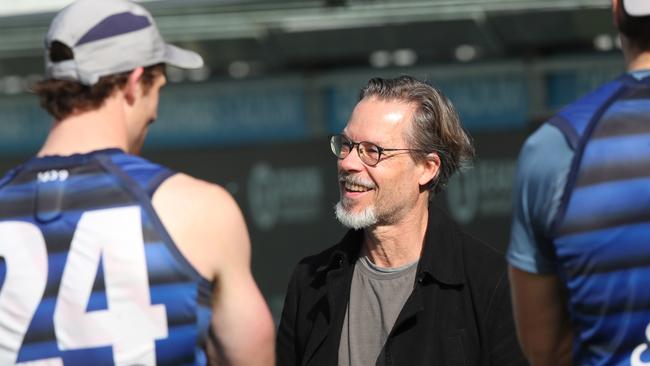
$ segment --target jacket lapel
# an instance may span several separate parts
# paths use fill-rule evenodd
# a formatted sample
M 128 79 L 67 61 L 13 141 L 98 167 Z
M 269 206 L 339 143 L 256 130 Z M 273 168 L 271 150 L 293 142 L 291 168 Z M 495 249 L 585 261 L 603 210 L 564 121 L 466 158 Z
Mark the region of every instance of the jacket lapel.
M 391 330 L 391 336 L 396 334 L 400 332 L 402 327 L 409 324 L 409 320 L 416 316 L 417 313 L 421 312 L 424 308 L 421 292 L 417 285 L 416 286 L 407 300 L 399 314 Z
M 351 282 L 354 266 L 357 259 L 361 243 L 362 232 L 350 231 L 343 239 L 339 245 L 340 249 L 334 251 L 327 265 L 317 270 L 320 276 L 325 276 L 325 294 L 312 309 L 314 309 L 314 324 L 305 348 L 303 364 L 319 364 L 336 365 L 338 360 L 338 351 L 343 323 L 349 298 Z M 323 304 L 326 300 L 327 305 Z
M 409 320 L 425 309 L 421 291 L 430 291 L 427 287 L 431 286 L 433 281 L 447 285 L 459 286 L 464 283 L 464 271 L 458 239 L 458 228 L 451 220 L 434 205 L 430 205 L 428 222 L 424 245 L 418 267 L 413 291 L 404 305 L 392 329 L 391 334 L 399 332 L 401 327 L 409 325 Z M 434 308 L 426 310 L 432 313 L 436 313 L 437 296 L 433 296 L 433 304 L 428 304 Z

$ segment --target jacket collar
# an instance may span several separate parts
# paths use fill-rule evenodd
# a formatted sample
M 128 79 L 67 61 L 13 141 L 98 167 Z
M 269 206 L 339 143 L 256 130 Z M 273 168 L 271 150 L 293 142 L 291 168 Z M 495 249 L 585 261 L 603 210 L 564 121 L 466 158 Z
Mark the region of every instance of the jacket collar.
M 437 281 L 449 285 L 462 285 L 465 281 L 465 271 L 462 256 L 462 233 L 457 224 L 446 215 L 443 211 L 433 204 L 429 204 L 429 216 L 424 246 L 419 264 L 418 272 L 420 276 L 424 276 L 428 275 Z
M 349 267 L 354 265 L 359 256 L 363 239 L 363 230 L 356 230 L 350 229 L 338 244 L 334 247 L 330 254 L 327 262 L 326 262 L 316 269 L 317 273 L 325 273 L 333 269 Z
M 432 203 L 429 207 L 429 215 L 424 246 L 418 266 L 418 281 L 423 281 L 428 277 L 446 285 L 460 285 L 465 282 L 464 275 L 465 271 L 462 259 L 462 233 L 456 223 L 452 220 L 440 209 Z M 329 260 L 315 270 L 323 274 L 333 269 L 352 267 L 358 259 L 363 239 L 363 230 L 349 230 L 341 241 L 334 247 L 329 256 Z

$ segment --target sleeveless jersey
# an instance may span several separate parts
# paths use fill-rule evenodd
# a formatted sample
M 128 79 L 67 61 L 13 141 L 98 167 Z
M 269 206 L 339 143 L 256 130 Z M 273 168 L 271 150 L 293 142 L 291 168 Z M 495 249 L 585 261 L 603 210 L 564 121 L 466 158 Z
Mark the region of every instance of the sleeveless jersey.
M 151 197 L 159 185 L 173 173 L 167 169 L 116 149 L 109 149 L 81 155 L 34 158 L 10 172 L 0 181 L 0 366 L 27 363 L 31 365 L 202 365 L 206 363 L 204 348 L 210 323 L 211 283 L 202 277 L 180 253 L 152 208 Z
M 650 78 L 639 80 L 625 74 L 563 110 L 550 123 L 562 130 L 575 153 L 567 183 L 553 227 L 553 244 L 560 272 L 568 291 L 568 307 L 574 331 L 574 363 L 578 365 L 650 365 L 650 247 Z

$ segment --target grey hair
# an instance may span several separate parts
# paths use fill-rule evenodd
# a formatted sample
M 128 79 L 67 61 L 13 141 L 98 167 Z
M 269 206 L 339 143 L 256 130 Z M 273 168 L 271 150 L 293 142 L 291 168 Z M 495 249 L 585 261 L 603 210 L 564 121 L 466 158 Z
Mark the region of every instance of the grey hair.
M 425 83 L 410 76 L 406 75 L 391 79 L 375 78 L 368 81 L 367 85 L 360 91 L 359 100 L 373 97 L 382 100 L 396 100 L 414 104 L 416 108 L 413 117 L 413 121 L 405 136 L 410 148 L 420 150 L 425 152 L 410 152 L 415 161 L 426 159 L 428 153 L 434 152 L 439 156 L 441 163 L 440 169 L 436 177 L 426 187 L 433 193 L 430 197 L 444 189 L 452 175 L 460 168 L 471 162 L 474 156 L 474 148 L 468 134 L 464 131 L 457 112 L 450 100 L 439 90 Z

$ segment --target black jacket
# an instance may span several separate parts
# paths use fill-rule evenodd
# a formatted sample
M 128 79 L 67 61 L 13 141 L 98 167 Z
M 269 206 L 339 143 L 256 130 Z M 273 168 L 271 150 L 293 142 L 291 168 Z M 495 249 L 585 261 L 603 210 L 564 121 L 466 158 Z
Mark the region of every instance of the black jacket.
M 454 366 L 490 365 L 501 366 L 526 364 L 517 343 L 511 309 L 506 264 L 502 254 L 494 249 L 462 232 L 454 222 L 438 209 L 431 206 L 424 248 L 419 262 L 413 291 L 401 311 L 384 347 L 386 365 L 435 365 Z M 363 232 L 350 230 L 340 243 L 319 254 L 302 259 L 293 273 L 288 289 L 278 333 L 277 348 L 278 365 L 337 365 L 339 344 L 354 266 L 360 251 Z

